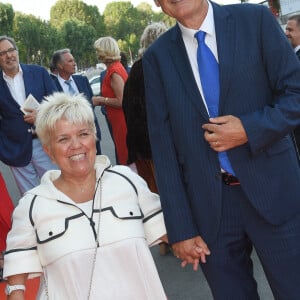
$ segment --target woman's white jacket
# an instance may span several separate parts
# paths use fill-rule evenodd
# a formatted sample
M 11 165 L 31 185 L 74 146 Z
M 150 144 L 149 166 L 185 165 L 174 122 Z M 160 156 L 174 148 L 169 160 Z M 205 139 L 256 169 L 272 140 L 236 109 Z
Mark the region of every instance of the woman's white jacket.
M 56 170 L 46 172 L 39 186 L 27 192 L 20 201 L 13 214 L 13 225 L 7 239 L 7 250 L 5 254 L 5 260 L 4 277 L 22 273 L 30 273 L 30 277 L 36 276 L 33 274 L 42 272 L 42 267 L 72 252 L 94 248 L 99 235 L 99 246 L 105 246 L 126 239 L 141 237 L 145 238 L 149 246 L 159 243 L 159 238 L 166 233 L 160 202 L 158 195 L 150 192 L 144 180 L 127 167 L 123 166 L 117 166 L 111 167 L 109 159 L 105 156 L 97 156 L 95 167 L 97 176 L 97 183 L 94 200 L 92 215 L 86 215 L 72 200 L 55 188 L 52 182 L 60 175 L 60 171 Z

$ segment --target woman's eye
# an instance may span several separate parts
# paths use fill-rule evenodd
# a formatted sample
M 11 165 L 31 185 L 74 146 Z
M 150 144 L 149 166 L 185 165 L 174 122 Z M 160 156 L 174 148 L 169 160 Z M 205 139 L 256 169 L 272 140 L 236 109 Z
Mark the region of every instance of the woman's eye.
M 88 132 L 84 132 L 80 134 L 80 136 L 84 136 L 82 137 L 87 136 L 90 134 Z
M 65 138 L 59 138 L 58 141 L 60 143 L 66 142 L 67 140 L 67 138 L 63 137 Z

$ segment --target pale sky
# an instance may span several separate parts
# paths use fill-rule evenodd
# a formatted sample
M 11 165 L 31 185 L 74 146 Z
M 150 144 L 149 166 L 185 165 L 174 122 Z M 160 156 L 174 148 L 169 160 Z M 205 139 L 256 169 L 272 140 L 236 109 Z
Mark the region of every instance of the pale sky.
M 12 4 L 14 11 L 19 11 L 26 14 L 32 14 L 44 20 L 49 20 L 50 16 L 50 10 L 52 6 L 56 3 L 56 0 L 1 0 L 0 2 L 4 3 L 8 3 Z M 83 0 L 86 4 L 91 5 L 96 5 L 98 8 L 100 13 L 102 14 L 104 10 L 107 3 L 118 1 L 123 1 L 123 0 Z M 132 4 L 135 6 L 142 2 L 146 2 L 150 4 L 156 12 L 157 11 L 161 10 L 156 7 L 153 0 L 131 0 Z M 240 0 L 216 0 L 214 1 L 221 4 L 240 3 Z M 258 3 L 262 0 L 250 0 L 250 2 Z M 129 0 L 124 0 L 125 1 Z

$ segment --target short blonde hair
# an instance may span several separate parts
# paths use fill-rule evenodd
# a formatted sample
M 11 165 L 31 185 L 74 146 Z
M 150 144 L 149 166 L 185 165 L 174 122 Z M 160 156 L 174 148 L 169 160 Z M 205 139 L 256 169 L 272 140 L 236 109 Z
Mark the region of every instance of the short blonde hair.
M 49 146 L 52 133 L 55 129 L 56 124 L 58 121 L 63 119 L 69 121 L 74 124 L 87 124 L 89 128 L 94 135 L 96 141 L 96 130 L 94 120 L 94 115 L 90 104 L 82 94 L 80 94 L 73 96 L 63 92 L 57 92 L 45 98 L 45 99 L 41 104 L 38 111 L 35 123 L 36 128 L 36 132 L 40 140 L 43 145 Z
M 121 57 L 120 54 L 120 50 L 117 41 L 113 38 L 109 36 L 105 37 L 102 37 L 98 39 L 94 42 L 94 47 L 98 56 L 99 60 L 106 61 L 120 61 Z
M 162 22 L 156 22 L 149 24 L 144 30 L 142 35 L 140 39 L 140 48 L 138 52 L 139 56 L 142 56 L 148 47 L 161 35 L 168 30 L 167 26 Z

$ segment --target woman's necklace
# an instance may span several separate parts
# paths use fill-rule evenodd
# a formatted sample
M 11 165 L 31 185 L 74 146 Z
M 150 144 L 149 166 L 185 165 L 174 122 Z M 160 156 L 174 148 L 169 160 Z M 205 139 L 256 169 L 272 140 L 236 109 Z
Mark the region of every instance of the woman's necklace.
M 93 255 L 91 271 L 89 286 L 88 294 L 87 296 L 87 300 L 89 300 L 91 295 L 92 286 L 94 273 L 96 264 L 97 256 L 97 250 L 99 245 L 100 221 L 102 202 L 102 178 L 104 171 L 99 178 L 96 185 L 93 198 L 92 205 L 92 211 L 90 219 L 92 220 L 93 219 L 93 215 L 95 203 L 98 198 L 99 200 L 99 216 L 97 226 L 96 234 L 95 247 Z M 43 280 L 44 284 L 45 294 L 47 300 L 50 300 L 49 296 L 48 283 L 46 278 L 47 274 L 46 275 L 46 270 L 43 266 Z M 97 192 L 99 193 L 99 197 L 95 197 L 97 196 Z
M 102 173 L 97 183 L 96 189 L 95 190 L 95 194 L 93 200 L 99 199 L 99 214 L 96 233 L 95 247 L 93 257 L 91 273 L 89 285 L 88 295 L 87 299 L 89 300 L 91 295 L 92 286 L 94 274 L 96 263 L 97 257 L 97 253 L 98 247 L 100 247 L 99 241 L 100 229 L 101 210 L 102 206 L 102 179 L 103 173 Z M 93 215 L 93 211 L 94 203 L 93 203 L 91 219 L 92 221 Z M 99 197 L 96 197 L 98 189 L 98 185 L 99 187 Z

